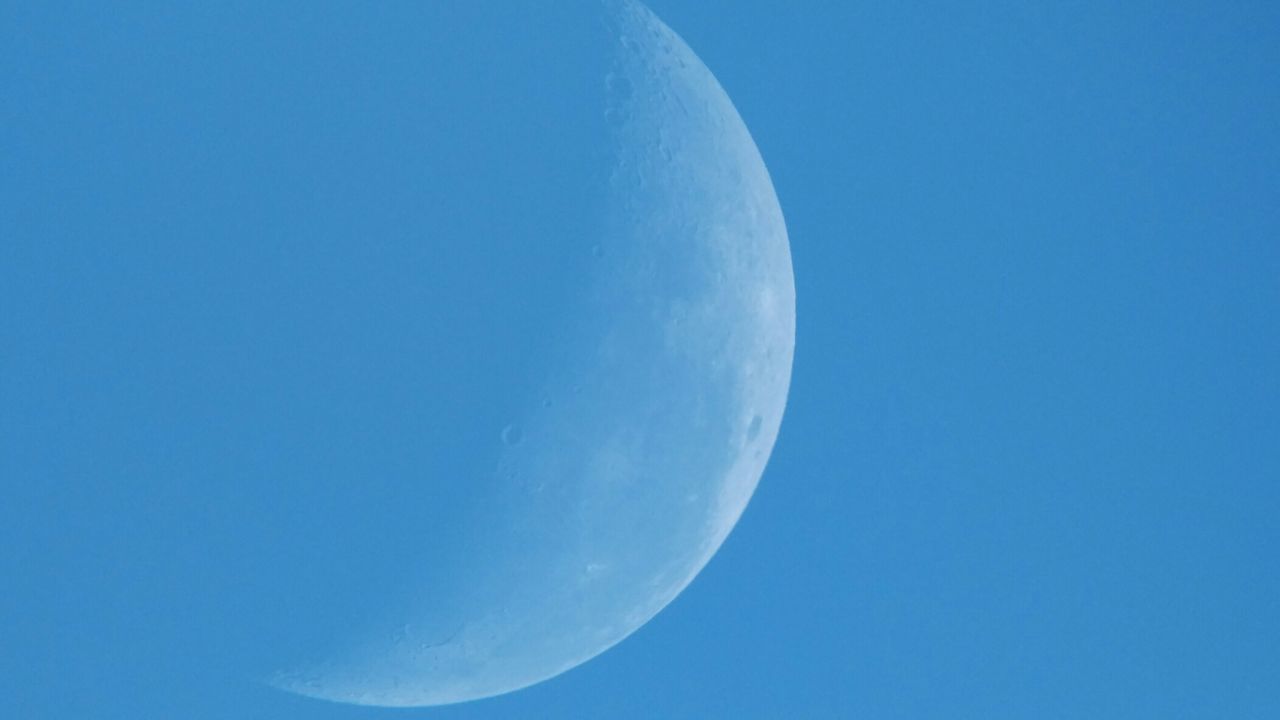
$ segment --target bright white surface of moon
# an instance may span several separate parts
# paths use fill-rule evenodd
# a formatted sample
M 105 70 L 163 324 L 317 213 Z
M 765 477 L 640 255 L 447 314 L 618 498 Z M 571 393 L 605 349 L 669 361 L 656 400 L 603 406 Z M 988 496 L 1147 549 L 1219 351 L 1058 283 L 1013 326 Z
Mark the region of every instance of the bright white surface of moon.
M 617 57 L 602 79 L 609 87 L 608 117 L 616 142 L 606 227 L 597 247 L 583 317 L 556 332 L 557 363 L 531 391 L 524 414 L 494 433 L 501 438 L 495 493 L 472 553 L 445 597 L 435 588 L 424 588 L 388 618 L 335 645 L 326 656 L 306 658 L 270 679 L 276 687 L 311 697 L 365 705 L 418 706 L 453 703 L 505 693 L 553 677 L 601 653 L 642 626 L 685 588 L 726 539 L 758 484 L 779 430 L 790 379 L 794 340 L 794 291 L 788 241 L 771 180 L 746 127 L 713 76 L 681 39 L 638 2 L 619 2 L 607 6 Z

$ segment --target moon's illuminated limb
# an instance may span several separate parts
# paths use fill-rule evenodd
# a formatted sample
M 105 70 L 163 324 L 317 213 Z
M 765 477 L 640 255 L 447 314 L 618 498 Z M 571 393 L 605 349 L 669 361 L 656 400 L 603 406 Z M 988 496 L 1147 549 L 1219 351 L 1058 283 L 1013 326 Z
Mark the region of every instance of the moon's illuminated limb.
M 617 137 L 609 225 L 597 249 L 598 265 L 585 319 L 565 336 L 567 362 L 546 380 L 543 394 L 558 401 L 533 404 L 515 428 L 502 433 L 507 443 L 497 471 L 511 480 L 494 503 L 495 539 L 477 552 L 477 577 L 447 613 L 418 617 L 355 642 L 349 651 L 273 678 L 276 687 L 332 701 L 387 706 L 420 706 L 459 702 L 508 692 L 548 679 L 593 657 L 637 630 L 681 592 L 714 554 L 738 519 L 757 485 L 779 430 L 790 380 L 795 324 L 792 268 L 783 218 L 765 166 L 741 118 L 711 73 L 681 39 L 637 1 L 607 2 L 617 47 L 608 113 Z

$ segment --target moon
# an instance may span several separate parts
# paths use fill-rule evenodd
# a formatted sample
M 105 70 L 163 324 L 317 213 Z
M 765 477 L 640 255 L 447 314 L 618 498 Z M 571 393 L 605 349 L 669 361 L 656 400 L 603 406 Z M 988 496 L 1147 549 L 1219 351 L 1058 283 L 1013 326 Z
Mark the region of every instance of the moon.
M 796 303 L 785 223 L 768 172 L 742 119 L 712 74 L 682 39 L 639 2 L 621 0 L 599 6 L 611 60 L 600 71 L 604 102 L 597 110 L 611 137 L 608 172 L 597 179 L 607 207 L 592 245 L 572 318 L 546 329 L 546 361 L 535 364 L 516 410 L 493 433 L 495 448 L 482 508 L 465 521 L 465 557 L 432 570 L 395 607 L 347 634 L 328 627 L 331 643 L 269 675 L 268 683 L 282 690 L 329 701 L 378 706 L 423 706 L 455 703 L 507 693 L 556 676 L 600 654 L 643 626 L 687 587 L 733 529 L 758 484 L 780 429 L 792 370 Z

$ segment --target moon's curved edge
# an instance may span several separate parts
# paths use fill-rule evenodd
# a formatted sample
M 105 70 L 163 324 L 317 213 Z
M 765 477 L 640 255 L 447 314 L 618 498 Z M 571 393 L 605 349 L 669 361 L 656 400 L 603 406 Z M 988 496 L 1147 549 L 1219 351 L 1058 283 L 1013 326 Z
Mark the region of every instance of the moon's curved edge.
M 737 165 L 741 183 L 734 190 L 752 195 L 740 204 L 751 212 L 761 234 L 775 241 L 773 257 L 774 288 L 758 301 L 774 306 L 762 310 L 761 332 L 770 335 L 766 344 L 779 348 L 771 381 L 754 391 L 777 410 L 754 418 L 748 433 L 758 437 L 762 451 L 741 458 L 728 475 L 702 542 L 685 571 L 626 619 L 626 627 L 608 641 L 554 667 L 540 670 L 498 686 L 493 683 L 447 683 L 429 688 L 408 686 L 398 680 L 393 687 L 371 688 L 364 682 L 358 682 L 336 668 L 280 673 L 266 681 L 275 688 L 311 698 L 365 706 L 412 707 L 454 704 L 510 693 L 550 679 L 601 654 L 635 632 L 679 595 L 693 580 L 720 547 L 747 506 L 774 445 L 788 394 L 795 338 L 794 287 L 789 249 L 782 213 L 764 162 L 742 119 L 724 89 L 687 44 L 639 0 L 602 0 L 626 56 L 614 70 L 631 76 L 634 83 L 640 74 L 685 86 L 685 92 L 674 92 L 646 112 L 656 117 L 671 110 L 667 104 L 701 99 L 703 107 L 681 108 L 682 112 L 714 118 L 721 126 L 717 137 L 703 137 L 708 144 L 695 152 L 706 161 Z M 640 117 L 641 132 L 654 130 Z

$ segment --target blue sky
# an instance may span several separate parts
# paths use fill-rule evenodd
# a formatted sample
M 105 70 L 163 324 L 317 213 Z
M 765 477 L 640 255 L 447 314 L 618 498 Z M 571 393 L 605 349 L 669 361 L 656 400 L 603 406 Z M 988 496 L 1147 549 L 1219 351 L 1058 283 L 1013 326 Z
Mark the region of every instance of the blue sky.
M 252 308 L 190 316 L 208 287 L 227 282 L 247 294 L 261 291 L 279 257 L 238 236 L 257 276 L 205 247 L 146 245 L 204 221 L 232 234 L 225 202 L 244 201 L 269 228 L 316 198 L 276 178 L 237 176 L 234 192 L 223 187 L 242 157 L 226 137 L 192 138 L 187 123 L 234 129 L 284 158 L 329 133 L 371 122 L 383 132 L 369 148 L 413 142 L 413 128 L 385 118 L 434 116 L 377 85 L 351 113 L 290 107 L 256 125 L 222 103 L 236 78 L 305 89 L 334 73 L 390 68 L 410 79 L 408 29 L 358 67 L 324 65 L 320 38 L 345 37 L 355 11 L 279 11 L 245 31 L 228 11 L 110 11 L 72 2 L 55 10 L 0 6 L 0 463 L 0 537 L 7 591 L 0 601 L 0 714 L 16 717 L 367 718 L 822 718 L 1269 718 L 1279 713 L 1280 543 L 1280 137 L 1280 11 L 1268 3 L 796 3 L 655 0 L 649 5 L 694 48 L 733 98 L 768 163 L 790 230 L 798 302 L 796 362 L 786 420 L 764 479 L 737 530 L 690 588 L 637 634 L 588 664 L 529 690 L 462 706 L 389 712 L 319 703 L 209 677 L 197 682 L 160 658 L 190 643 L 217 644 L 224 628 L 178 629 L 148 618 L 157 608 L 187 601 L 194 617 L 225 618 L 203 594 L 229 581 L 185 572 L 187 587 L 157 590 L 140 604 L 135 590 L 203 552 L 253 549 L 185 537 L 184 507 L 220 503 L 220 449 L 265 453 L 257 441 L 303 442 L 268 408 L 255 437 L 231 434 L 188 402 L 199 392 L 149 393 L 170 365 L 126 361 L 156 333 L 176 333 L 198 348 Z M 468 186 L 431 186 L 409 164 L 370 167 L 356 148 L 349 154 L 283 165 L 312 179 L 382 177 L 386 187 L 330 181 L 325 195 L 351 213 L 429 192 L 466 202 Z M 173 149 L 221 158 L 177 177 L 205 202 L 175 202 Z M 202 468 L 207 496 L 152 481 L 146 471 Z M 445 159 L 481 175 L 503 163 L 478 141 Z M 310 423 L 363 414 L 377 394 L 314 407 Z M 223 434 L 199 448 L 156 417 L 187 418 Z M 179 97 L 173 113 L 149 113 L 146 133 L 128 130 L 137 101 Z M 277 349 L 325 348 L 324 337 L 295 326 Z M 149 275 L 204 262 L 194 288 Z M 343 214 L 315 215 L 310 230 L 341 234 Z M 371 351 L 394 346 L 392 333 L 361 329 Z M 306 386 L 277 364 L 282 397 Z M 546 152 L 570 156 L 575 137 L 563 133 Z M 289 501 L 264 490 L 265 519 Z M 222 383 L 225 366 L 181 381 Z M 374 389 L 392 398 L 411 370 Z M 318 259 L 312 281 L 344 270 Z M 475 103 L 502 98 L 502 76 Z M 143 66 L 153 86 L 129 80 Z

